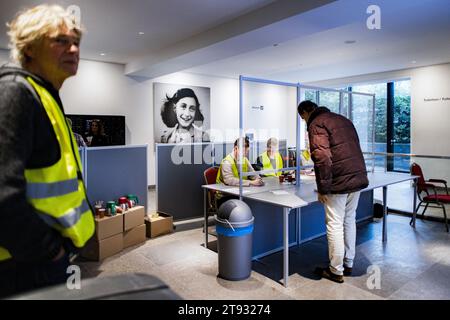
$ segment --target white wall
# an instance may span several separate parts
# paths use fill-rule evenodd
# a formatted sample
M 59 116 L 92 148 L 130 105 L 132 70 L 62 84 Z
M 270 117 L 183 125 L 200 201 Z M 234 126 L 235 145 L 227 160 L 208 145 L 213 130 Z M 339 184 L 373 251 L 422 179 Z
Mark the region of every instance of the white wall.
M 243 89 L 243 111 L 244 125 L 246 132 L 254 132 L 255 139 L 264 141 L 271 137 L 275 137 L 279 139 L 288 139 L 288 146 L 295 146 L 295 133 L 296 119 L 295 115 L 296 109 L 296 88 L 276 85 L 250 82 L 244 82 Z
M 349 84 L 368 83 L 372 83 L 410 78 L 411 80 L 411 153 L 415 154 L 424 155 L 450 156 L 450 99 L 444 100 L 440 98 L 450 98 L 450 64 L 443 64 L 439 65 L 372 74 L 346 78 L 323 81 L 311 83 L 313 85 L 331 87 L 338 87 Z M 423 166 L 424 174 L 428 177 L 442 178 L 450 181 L 450 160 L 427 160 L 416 158 L 414 160 Z M 441 100 L 433 102 L 427 102 L 423 99 L 430 99 L 437 98 Z

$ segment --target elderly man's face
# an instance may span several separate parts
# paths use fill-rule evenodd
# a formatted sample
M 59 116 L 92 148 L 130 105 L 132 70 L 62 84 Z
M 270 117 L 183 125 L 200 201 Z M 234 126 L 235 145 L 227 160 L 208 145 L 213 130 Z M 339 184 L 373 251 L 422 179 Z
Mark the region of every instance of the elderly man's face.
M 271 146 L 267 148 L 267 150 L 269 154 L 269 155 L 273 155 L 277 153 L 279 149 L 278 145 L 276 143 L 275 145 L 271 145 Z
M 49 81 L 56 79 L 64 81 L 67 78 L 76 74 L 78 70 L 80 37 L 72 30 L 63 29 L 54 37 L 46 37 L 32 48 L 31 49 L 31 65 L 38 68 L 40 70 L 40 74 Z

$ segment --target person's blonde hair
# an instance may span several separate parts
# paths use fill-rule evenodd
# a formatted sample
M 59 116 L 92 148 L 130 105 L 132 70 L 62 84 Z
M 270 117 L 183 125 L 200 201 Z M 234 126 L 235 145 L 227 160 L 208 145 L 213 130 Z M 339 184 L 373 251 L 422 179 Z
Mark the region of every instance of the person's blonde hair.
M 56 36 L 63 27 L 74 31 L 81 39 L 82 31 L 81 26 L 77 24 L 75 17 L 58 5 L 50 5 L 44 4 L 28 9 L 19 12 L 16 16 L 7 26 L 9 28 L 8 35 L 10 39 L 9 46 L 11 50 L 10 55 L 13 61 L 23 66 L 25 65 L 29 58 L 26 56 L 25 51 L 30 45 L 39 41 L 45 36 L 52 37 Z
M 273 146 L 278 146 L 278 140 L 276 138 L 272 137 L 273 138 L 269 138 L 267 142 L 267 148 L 269 148 Z

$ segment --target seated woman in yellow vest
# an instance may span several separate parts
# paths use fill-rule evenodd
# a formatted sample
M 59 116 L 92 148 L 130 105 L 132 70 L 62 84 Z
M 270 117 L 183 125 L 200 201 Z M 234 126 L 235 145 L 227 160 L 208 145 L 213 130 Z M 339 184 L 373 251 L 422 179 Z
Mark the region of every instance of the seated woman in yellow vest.
M 257 161 L 257 165 L 256 165 L 259 170 L 270 170 L 279 169 L 283 168 L 283 161 L 282 157 L 278 151 L 278 140 L 275 138 L 270 138 L 267 142 L 267 150 L 258 157 Z M 264 176 L 279 176 L 283 173 L 280 170 L 279 172 L 266 173 Z
M 216 183 L 223 183 L 227 185 L 234 186 L 239 186 L 239 166 L 238 162 L 239 158 L 239 139 L 237 139 L 234 144 L 233 151 L 224 158 L 221 163 L 217 174 Z M 243 172 L 255 172 L 250 162 L 246 156 L 247 156 L 249 148 L 249 141 L 247 137 L 243 142 L 244 146 L 244 161 L 242 167 Z M 261 186 L 264 184 L 260 176 L 256 175 L 257 176 L 243 177 L 243 186 Z M 232 196 L 225 196 L 217 191 L 216 195 L 217 205 L 220 206 L 220 204 L 232 198 L 237 198 Z

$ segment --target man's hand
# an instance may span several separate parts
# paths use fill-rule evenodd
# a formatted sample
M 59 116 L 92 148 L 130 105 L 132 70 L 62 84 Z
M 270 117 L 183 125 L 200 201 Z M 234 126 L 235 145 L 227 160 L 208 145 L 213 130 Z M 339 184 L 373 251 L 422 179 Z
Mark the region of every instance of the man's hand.
M 327 195 L 321 194 L 319 192 L 318 197 L 318 201 L 322 203 L 323 204 L 325 204 L 327 201 Z
M 256 178 L 258 179 L 252 180 L 250 181 L 250 185 L 253 186 L 260 186 L 264 185 L 264 183 L 262 179 L 260 178 Z

